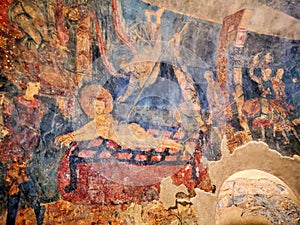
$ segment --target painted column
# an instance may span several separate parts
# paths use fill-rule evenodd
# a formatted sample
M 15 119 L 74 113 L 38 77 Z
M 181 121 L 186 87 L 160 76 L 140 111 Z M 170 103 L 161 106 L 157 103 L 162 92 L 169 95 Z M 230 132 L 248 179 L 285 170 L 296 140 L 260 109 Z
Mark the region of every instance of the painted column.
M 250 134 L 250 130 L 246 118 L 243 117 L 242 112 L 242 108 L 244 101 L 242 86 L 242 64 L 241 58 L 243 50 L 244 43 L 246 36 L 246 30 L 247 26 L 252 14 L 252 11 L 243 9 L 233 14 L 228 16 L 223 20 L 223 24 L 218 45 L 217 66 L 217 80 L 221 88 L 222 94 L 224 95 L 225 103 L 225 108 L 223 116 L 227 121 L 231 121 L 233 118 L 232 109 L 230 101 L 231 96 L 230 95 L 231 91 L 229 85 L 229 81 L 233 80 L 234 90 L 233 91 L 233 96 L 238 109 L 238 114 L 240 121 L 241 125 L 247 134 Z M 234 49 L 233 66 L 233 78 L 232 80 L 229 71 L 229 50 L 232 45 Z M 226 133 L 228 139 L 234 138 L 233 134 L 228 134 L 229 129 L 231 132 L 233 129 L 229 122 L 225 125 L 227 126 Z

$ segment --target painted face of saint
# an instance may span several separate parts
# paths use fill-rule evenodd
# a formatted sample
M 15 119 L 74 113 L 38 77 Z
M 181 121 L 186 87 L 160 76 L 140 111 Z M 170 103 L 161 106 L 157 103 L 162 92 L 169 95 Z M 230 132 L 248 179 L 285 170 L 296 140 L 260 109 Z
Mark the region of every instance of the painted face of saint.
M 94 110 L 96 115 L 99 115 L 104 114 L 106 107 L 105 101 L 96 99 L 94 103 Z
M 28 93 L 29 93 L 33 95 L 35 95 L 39 93 L 40 89 L 40 83 L 38 82 L 29 82 L 27 88 Z

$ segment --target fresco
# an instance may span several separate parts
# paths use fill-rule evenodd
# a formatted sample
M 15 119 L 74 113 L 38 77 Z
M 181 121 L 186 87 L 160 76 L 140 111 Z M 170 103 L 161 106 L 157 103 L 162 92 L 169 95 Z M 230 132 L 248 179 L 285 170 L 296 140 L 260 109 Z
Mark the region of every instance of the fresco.
M 214 195 L 216 188 L 209 175 L 209 163 L 219 161 L 222 157 L 221 147 L 225 145 L 231 155 L 237 148 L 251 141 L 262 141 L 282 155 L 289 157 L 300 154 L 300 122 L 299 73 L 300 69 L 299 28 L 295 27 L 293 38 L 279 34 L 261 33 L 252 29 L 256 11 L 243 7 L 224 16 L 218 23 L 212 15 L 195 15 L 190 7 L 194 1 L 182 8 L 174 3 L 154 1 L 128 0 L 75 1 L 63 0 L 32 1 L 22 0 L 2 0 L 1 5 L 0 23 L 1 68 L 0 134 L 1 166 L 0 214 L 4 224 L 171 224 L 197 224 L 197 214 L 191 200 L 199 189 Z M 162 183 L 170 177 L 174 186 L 186 188 L 187 193 L 178 191 L 175 197 L 177 203 L 167 210 L 160 201 Z M 273 7 L 272 12 L 291 16 L 299 25 L 299 5 L 296 1 L 287 5 L 276 1 L 273 5 L 260 1 L 264 7 Z M 289 220 L 296 224 L 297 220 L 293 214 Z
M 290 199 L 286 197 L 281 197 L 282 194 L 278 194 L 278 192 L 286 192 L 287 190 L 280 184 L 274 184 L 274 182 L 267 179 L 260 179 L 258 183 L 255 183 L 255 180 L 238 178 L 234 181 L 226 181 L 227 187 L 224 188 L 225 192 L 234 188 L 233 193 L 223 197 L 218 203 L 218 211 L 221 211 L 223 207 L 230 207 L 234 204 L 238 205 L 238 207 L 244 208 L 244 212 L 252 214 L 265 215 L 273 224 L 277 224 L 281 221 L 283 221 L 287 224 L 298 224 L 299 213 L 298 209 Z M 281 211 L 285 218 L 280 218 L 273 216 L 271 212 L 276 210 Z M 260 200 L 264 204 L 269 204 L 264 209 L 256 206 L 261 205 Z M 242 190 L 246 190 L 241 186 L 246 185 L 250 191 L 245 193 L 244 191 L 240 192 Z M 264 190 L 272 187 L 277 190 Z M 269 193 L 276 193 L 276 195 L 269 196 L 268 197 Z M 256 212 L 261 210 L 266 212 Z M 281 207 L 284 205 L 289 207 Z M 266 200 L 267 197 L 270 200 Z M 277 213 L 273 213 L 274 216 Z M 232 186 L 233 182 L 235 184 Z

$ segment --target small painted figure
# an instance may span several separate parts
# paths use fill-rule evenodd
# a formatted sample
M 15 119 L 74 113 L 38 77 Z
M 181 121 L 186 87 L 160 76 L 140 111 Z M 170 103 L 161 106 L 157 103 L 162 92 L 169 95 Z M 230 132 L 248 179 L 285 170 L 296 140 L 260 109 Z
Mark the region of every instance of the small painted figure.
M 32 156 L 32 155 L 39 145 L 39 125 L 45 110 L 45 108 L 40 100 L 34 95 L 37 95 L 40 89 L 40 83 L 36 82 L 29 82 L 23 95 L 15 97 L 9 105 L 5 108 L 4 115 L 4 124 L 8 129 L 9 133 L 3 140 L 1 148 L 1 159 L 7 166 L 7 171 L 5 179 L 9 188 L 7 221 L 6 222 L 7 225 L 15 224 L 19 205 L 21 198 L 25 198 L 34 210 L 36 216 L 37 224 L 40 225 L 43 223 L 43 217 L 45 209 L 40 203 L 35 185 L 27 172 L 27 165 Z
M 285 74 L 285 72 L 283 68 L 278 68 L 276 72 L 276 76 L 271 79 L 272 80 L 272 84 L 276 101 L 277 101 L 284 107 L 287 112 L 292 111 L 294 110 L 294 106 L 291 105 L 286 102 L 287 101 L 287 97 L 285 91 L 285 84 L 282 80 Z
M 278 70 L 277 68 L 276 76 L 272 78 L 272 83 L 274 91 L 275 96 L 277 100 L 284 100 L 286 96 L 285 95 L 285 85 L 283 81 L 282 80 L 284 74 L 284 70 L 283 68 L 279 68 Z
M 22 36 L 21 38 L 15 38 L 14 43 L 13 41 L 14 49 L 13 54 L 16 59 L 13 66 L 15 73 L 10 79 L 18 86 L 18 81 L 22 79 L 24 75 L 32 77 L 30 81 L 38 81 L 44 84 L 41 93 L 53 96 L 54 95 L 73 95 L 81 78 L 80 75 L 66 69 L 66 62 L 68 61 L 69 57 L 68 49 L 62 44 L 60 42 L 57 36 L 57 32 L 56 17 L 57 4 L 56 0 L 49 0 L 45 1 L 37 0 L 32 1 L 26 0 L 15 0 L 11 5 L 8 12 L 9 20 L 11 24 L 18 28 Z
M 270 100 L 270 103 L 275 110 L 274 111 L 273 136 L 275 137 L 277 131 L 282 132 L 281 133 L 285 140 L 284 144 L 289 144 L 290 142 L 286 132 L 291 131 L 298 141 L 300 142 L 300 139 L 296 130 L 295 125 L 289 120 L 288 115 L 293 109 L 294 111 L 294 107 L 286 103 L 285 85 L 282 79 L 284 75 L 284 69 L 282 68 L 278 68 L 280 69 L 277 69 L 275 77 L 272 78 L 272 83 L 276 99 L 274 100 Z

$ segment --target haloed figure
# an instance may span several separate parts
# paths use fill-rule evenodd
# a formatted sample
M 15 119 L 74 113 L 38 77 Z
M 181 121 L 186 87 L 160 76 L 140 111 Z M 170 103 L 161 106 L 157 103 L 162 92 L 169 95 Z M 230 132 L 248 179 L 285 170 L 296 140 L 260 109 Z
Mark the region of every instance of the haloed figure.
M 4 138 L 1 155 L 1 161 L 7 165 L 7 171 L 5 179 L 9 189 L 8 203 L 7 208 L 8 208 L 6 224 L 9 225 L 16 224 L 16 219 L 20 201 L 21 199 L 25 199 L 34 210 L 36 216 L 37 224 L 39 225 L 43 224 L 43 216 L 45 211 L 45 207 L 40 206 L 36 187 L 29 175 L 27 169 L 27 164 L 35 150 L 38 148 L 39 142 L 39 125 L 45 110 L 42 104 L 41 100 L 37 99 L 36 96 L 40 89 L 40 82 L 29 82 L 23 95 L 15 97 L 5 110 L 4 113 L 4 123 L 10 133 Z
M 175 141 L 164 137 L 154 137 L 143 128 L 139 125 L 135 123 L 125 124 L 127 123 L 119 123 L 111 114 L 113 107 L 113 100 L 111 95 L 105 88 L 101 88 L 98 95 L 94 100 L 93 104 L 94 108 L 94 118 L 88 123 L 74 132 L 60 136 L 56 137 L 56 143 L 60 143 L 62 145 L 69 145 L 73 141 L 80 141 L 91 140 L 95 138 L 100 137 L 111 140 L 115 142 L 119 145 L 125 148 L 129 148 L 133 149 L 138 148 L 158 148 L 156 147 L 181 149 L 184 147 Z
M 137 148 L 145 149 L 152 148 L 168 148 L 183 149 L 183 145 L 171 139 L 162 136 L 154 137 L 138 124 L 136 123 L 119 123 L 111 114 L 113 107 L 113 99 L 110 93 L 105 88 L 100 88 L 99 92 L 92 101 L 93 115 L 91 115 L 93 119 L 82 127 L 70 133 L 56 137 L 55 142 L 58 144 L 68 146 L 71 142 L 91 140 L 99 137 L 113 141 L 123 148 L 131 149 L 133 150 Z M 76 166 L 75 162 L 70 163 L 71 184 L 65 188 L 65 192 L 70 192 L 76 189 Z

